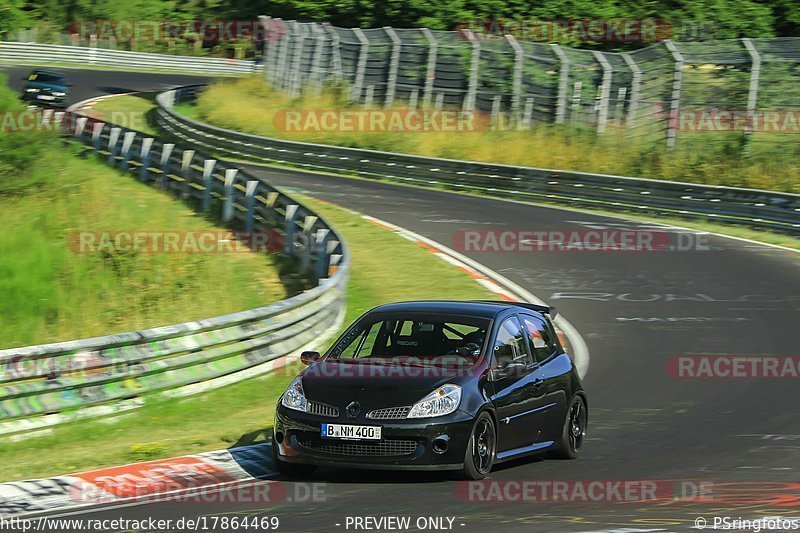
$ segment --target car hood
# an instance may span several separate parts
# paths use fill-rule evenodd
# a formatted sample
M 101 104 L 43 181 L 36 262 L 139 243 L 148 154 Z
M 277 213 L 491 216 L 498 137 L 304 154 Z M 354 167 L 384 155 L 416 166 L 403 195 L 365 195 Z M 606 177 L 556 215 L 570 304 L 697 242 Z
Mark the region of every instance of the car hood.
M 302 373 L 302 383 L 307 400 L 333 405 L 341 410 L 354 401 L 360 404 L 364 413 L 379 408 L 410 406 L 441 385 L 448 383 L 461 383 L 464 375 L 469 373 L 470 369 L 433 365 L 390 363 L 378 363 L 330 360 L 317 362 Z
M 67 88 L 68 87 L 51 83 L 31 81 L 26 83 L 25 88 L 34 88 L 62 92 L 67 92 Z

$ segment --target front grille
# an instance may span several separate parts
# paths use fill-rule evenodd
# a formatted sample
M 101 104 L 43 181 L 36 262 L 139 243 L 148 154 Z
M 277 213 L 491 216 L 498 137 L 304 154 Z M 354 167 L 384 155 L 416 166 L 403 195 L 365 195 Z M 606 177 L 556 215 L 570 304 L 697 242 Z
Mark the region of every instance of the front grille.
M 384 440 L 373 442 L 330 442 L 314 439 L 302 438 L 298 438 L 298 442 L 301 447 L 314 451 L 338 455 L 383 457 L 410 455 L 414 453 L 417 447 L 417 442 L 413 440 Z
M 336 407 L 321 403 L 310 401 L 308 407 L 308 413 L 321 416 L 330 417 L 334 418 L 339 416 L 339 411 Z
M 405 419 L 412 408 L 407 406 L 405 407 L 397 407 L 377 409 L 372 411 L 367 414 L 367 418 L 374 419 Z

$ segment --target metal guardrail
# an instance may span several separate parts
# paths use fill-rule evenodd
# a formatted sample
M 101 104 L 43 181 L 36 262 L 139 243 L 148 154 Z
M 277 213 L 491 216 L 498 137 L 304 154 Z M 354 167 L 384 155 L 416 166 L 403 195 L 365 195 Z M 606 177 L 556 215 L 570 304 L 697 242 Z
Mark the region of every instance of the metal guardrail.
M 67 134 L 111 165 L 148 183 L 179 195 L 203 212 L 221 214 L 221 220 L 229 226 L 246 231 L 263 231 L 279 235 L 284 253 L 314 287 L 291 298 L 256 309 L 208 319 L 103 337 L 10 349 L 0 351 L 0 434 L 18 433 L 86 416 L 110 414 L 148 393 L 164 391 L 173 396 L 199 391 L 271 370 L 281 364 L 277 360 L 304 347 L 315 346 L 342 323 L 345 307 L 344 296 L 349 270 L 349 256 L 343 240 L 323 218 L 290 197 L 241 170 L 138 132 L 118 127 L 75 114 L 46 112 L 42 120 L 59 122 Z
M 231 59 L 182 56 L 133 52 L 118 50 L 109 50 L 98 48 L 30 43 L 0 42 L 0 62 L 19 64 L 33 64 L 72 63 L 82 66 L 98 66 L 125 69 L 147 69 L 189 72 L 201 74 L 248 74 L 256 71 L 256 63 L 252 61 Z
M 174 104 L 194 102 L 202 86 L 191 86 L 163 93 L 157 97 L 157 121 L 160 127 L 184 142 L 230 158 L 266 162 L 371 178 L 386 179 L 430 187 L 436 186 L 459 191 L 482 193 L 521 200 L 551 202 L 579 207 L 662 215 L 744 225 L 792 234 L 800 234 L 800 195 L 763 190 L 704 185 L 629 177 L 444 159 L 282 140 L 236 132 L 196 121 L 175 112 Z

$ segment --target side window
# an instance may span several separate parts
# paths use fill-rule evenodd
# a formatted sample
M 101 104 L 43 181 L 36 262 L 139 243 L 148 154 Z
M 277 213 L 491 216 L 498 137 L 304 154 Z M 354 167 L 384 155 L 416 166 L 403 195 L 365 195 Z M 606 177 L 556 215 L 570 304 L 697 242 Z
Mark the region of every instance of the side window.
M 363 331 L 345 347 L 339 357 L 344 358 L 352 358 L 368 356 L 371 354 L 382 323 L 373 323 L 368 331 Z
M 553 339 L 549 329 L 541 319 L 526 315 L 521 315 L 528 333 L 529 344 L 534 354 L 535 359 L 539 362 L 544 360 L 556 351 L 556 344 Z
M 495 367 L 499 368 L 503 367 L 512 361 L 520 361 L 526 364 L 530 364 L 532 360 L 528 352 L 524 338 L 524 333 L 520 325 L 519 320 L 515 317 L 510 317 L 503 322 L 499 328 L 493 349 L 495 363 Z

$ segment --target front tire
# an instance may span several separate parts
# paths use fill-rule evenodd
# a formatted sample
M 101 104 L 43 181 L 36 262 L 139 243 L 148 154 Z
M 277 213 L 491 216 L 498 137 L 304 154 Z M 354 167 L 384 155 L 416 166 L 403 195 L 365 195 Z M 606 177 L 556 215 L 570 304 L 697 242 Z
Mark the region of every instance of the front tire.
M 582 396 L 577 395 L 573 400 L 568 410 L 561 437 L 558 445 L 549 455 L 554 458 L 561 459 L 574 459 L 578 457 L 582 448 L 588 420 L 586 405 L 585 401 Z
M 480 480 L 485 478 L 490 472 L 495 459 L 496 443 L 496 432 L 493 420 L 488 413 L 484 412 L 478 416 L 472 429 L 465 454 L 464 465 L 461 475 L 468 480 Z
M 271 446 L 272 457 L 273 463 L 277 471 L 286 478 L 294 479 L 295 478 L 306 478 L 311 476 L 316 469 L 316 465 L 290 463 L 281 460 L 278 453 L 278 448 L 273 435 L 273 440 Z

